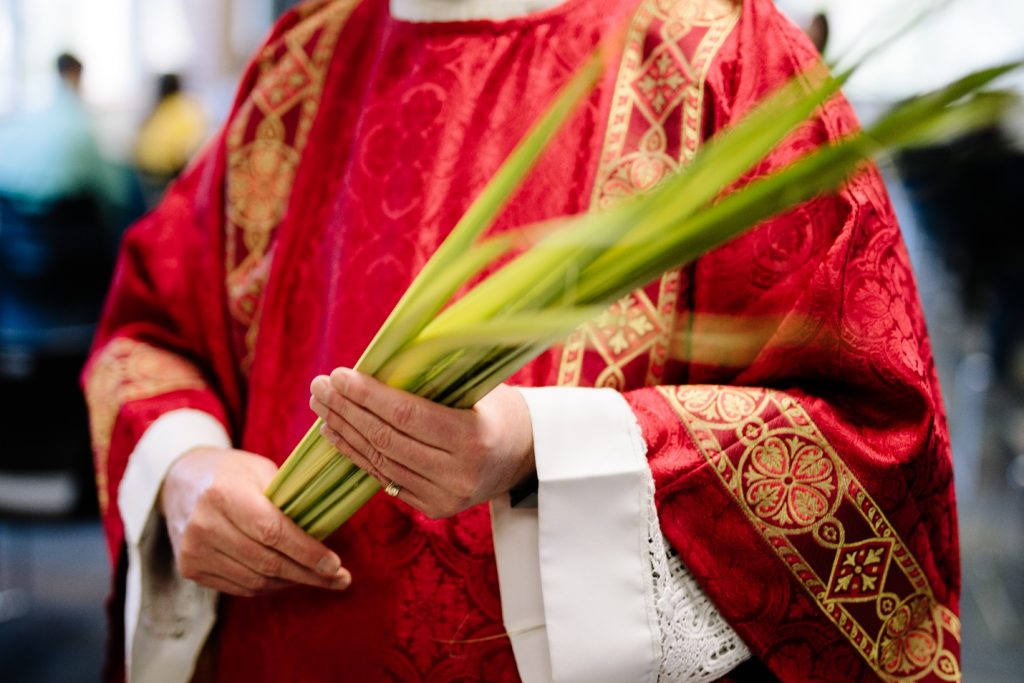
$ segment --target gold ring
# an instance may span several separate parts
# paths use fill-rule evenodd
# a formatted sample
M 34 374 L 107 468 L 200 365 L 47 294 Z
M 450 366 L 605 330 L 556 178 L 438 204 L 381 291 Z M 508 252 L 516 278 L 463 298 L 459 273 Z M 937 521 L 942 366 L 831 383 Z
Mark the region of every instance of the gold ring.
M 385 493 L 389 496 L 394 497 L 398 496 L 402 489 L 401 485 L 400 485 L 393 481 L 390 481 L 385 488 Z

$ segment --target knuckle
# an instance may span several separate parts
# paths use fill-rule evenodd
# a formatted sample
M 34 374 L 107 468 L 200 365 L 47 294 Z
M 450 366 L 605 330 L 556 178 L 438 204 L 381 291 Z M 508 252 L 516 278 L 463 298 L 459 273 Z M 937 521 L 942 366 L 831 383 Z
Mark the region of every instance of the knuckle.
M 385 465 L 385 457 L 381 451 L 374 448 L 368 455 L 368 462 L 371 472 L 375 476 L 382 474 L 382 471 Z
M 251 575 L 244 585 L 244 587 L 256 593 L 264 592 L 270 588 L 271 582 L 268 578 L 258 575 Z
M 199 497 L 197 502 L 199 507 L 220 508 L 224 501 L 225 495 L 222 485 L 215 481 L 202 492 Z
M 372 477 L 377 480 L 383 485 L 387 484 L 388 480 L 379 469 L 371 464 L 369 464 L 366 468 L 367 473 Z
M 416 420 L 418 416 L 418 407 L 411 401 L 400 401 L 395 408 L 392 418 L 395 426 L 401 429 L 410 427 Z
M 186 525 L 184 538 L 198 542 L 199 539 L 207 537 L 212 534 L 214 526 L 212 520 L 208 516 L 198 511 L 191 515 Z
M 493 438 L 488 432 L 476 432 L 470 440 L 470 446 L 475 454 L 479 454 L 495 452 L 499 444 L 497 439 Z
M 369 440 L 372 446 L 379 451 L 385 451 L 389 450 L 393 442 L 393 431 L 387 424 L 381 423 L 374 426 L 371 431 L 369 436 Z
M 280 543 L 283 533 L 283 528 L 280 520 L 273 517 L 264 517 L 256 522 L 256 528 L 257 540 L 267 546 L 276 546 Z
M 257 569 L 260 574 L 269 577 L 280 576 L 283 570 L 283 563 L 279 557 L 272 555 L 267 555 L 259 560 L 257 564 Z

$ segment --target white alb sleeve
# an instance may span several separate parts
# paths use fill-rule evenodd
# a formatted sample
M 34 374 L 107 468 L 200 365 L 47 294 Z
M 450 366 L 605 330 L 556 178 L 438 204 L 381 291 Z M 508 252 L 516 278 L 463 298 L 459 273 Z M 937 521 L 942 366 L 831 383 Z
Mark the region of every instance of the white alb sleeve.
M 521 390 L 529 407 L 533 426 L 539 486 L 537 510 L 511 508 L 507 495 L 492 502 L 492 519 L 504 618 L 521 676 L 526 683 L 589 681 L 709 681 L 721 677 L 750 656 L 750 652 L 717 611 L 661 535 L 654 499 L 654 485 L 646 457 L 646 446 L 632 410 L 619 393 L 609 390 L 558 387 Z
M 192 677 L 196 662 L 215 620 L 216 592 L 181 577 L 176 568 L 166 529 L 157 508 L 157 499 L 163 480 L 171 466 L 181 455 L 198 446 L 230 447 L 230 438 L 220 422 L 205 412 L 182 408 L 163 415 L 146 430 L 130 457 L 118 494 L 118 507 L 124 525 L 128 562 L 125 608 L 125 653 L 129 683 L 187 683 Z

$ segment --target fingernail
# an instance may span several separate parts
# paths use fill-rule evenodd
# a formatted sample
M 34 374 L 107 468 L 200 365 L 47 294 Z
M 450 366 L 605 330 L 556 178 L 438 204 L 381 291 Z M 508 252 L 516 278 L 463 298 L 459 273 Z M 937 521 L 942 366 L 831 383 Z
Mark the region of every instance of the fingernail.
M 319 573 L 326 575 L 331 575 L 336 573 L 341 567 L 340 559 L 336 556 L 332 555 L 328 555 L 323 557 L 317 564 L 316 568 Z

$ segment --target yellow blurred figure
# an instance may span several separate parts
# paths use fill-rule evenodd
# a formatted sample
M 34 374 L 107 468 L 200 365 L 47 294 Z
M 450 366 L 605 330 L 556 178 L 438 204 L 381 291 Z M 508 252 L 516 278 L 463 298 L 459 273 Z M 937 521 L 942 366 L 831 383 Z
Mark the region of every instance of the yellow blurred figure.
M 136 149 L 136 160 L 140 171 L 148 175 L 165 180 L 170 180 L 181 172 L 204 140 L 206 132 L 206 121 L 204 113 L 200 105 L 181 91 L 180 79 L 174 74 L 166 74 L 159 79 L 159 98 L 156 106 L 141 128 Z

